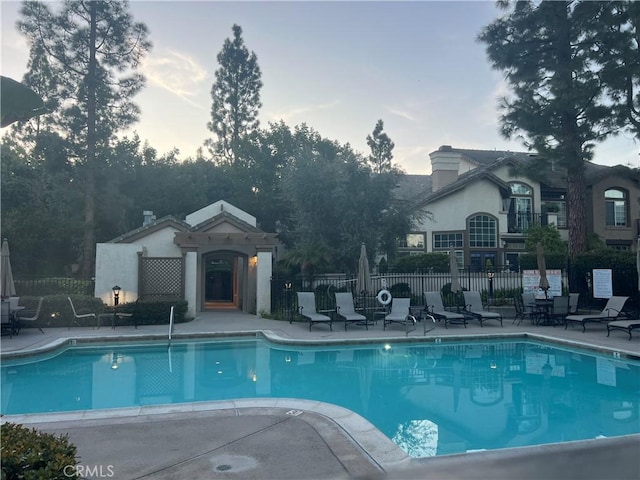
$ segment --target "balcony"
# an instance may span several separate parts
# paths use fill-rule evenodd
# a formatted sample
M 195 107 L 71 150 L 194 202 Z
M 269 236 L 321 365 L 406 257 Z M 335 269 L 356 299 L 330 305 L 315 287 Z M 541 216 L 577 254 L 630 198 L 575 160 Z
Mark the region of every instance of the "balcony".
M 511 213 L 507 214 L 507 224 L 508 226 L 507 233 L 523 233 L 530 227 L 537 224 L 544 226 L 548 224 L 547 219 L 547 215 L 543 215 L 539 213 L 532 213 L 525 212 L 521 213 Z

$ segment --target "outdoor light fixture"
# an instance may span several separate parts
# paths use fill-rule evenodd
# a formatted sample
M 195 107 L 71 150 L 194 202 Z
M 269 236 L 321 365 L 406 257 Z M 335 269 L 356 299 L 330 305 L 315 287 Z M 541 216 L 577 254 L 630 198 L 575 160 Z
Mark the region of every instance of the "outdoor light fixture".
M 112 288 L 114 299 L 114 304 L 116 307 L 119 303 L 119 296 L 121 289 L 122 288 L 117 285 L 113 287 Z

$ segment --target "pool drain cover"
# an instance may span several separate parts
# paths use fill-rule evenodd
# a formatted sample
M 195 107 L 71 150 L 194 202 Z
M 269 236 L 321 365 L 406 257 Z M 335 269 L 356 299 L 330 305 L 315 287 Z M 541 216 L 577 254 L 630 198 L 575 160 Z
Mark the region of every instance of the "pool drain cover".
M 217 467 L 216 466 L 216 470 L 221 471 L 226 471 L 231 469 L 232 467 L 229 465 L 221 465 Z

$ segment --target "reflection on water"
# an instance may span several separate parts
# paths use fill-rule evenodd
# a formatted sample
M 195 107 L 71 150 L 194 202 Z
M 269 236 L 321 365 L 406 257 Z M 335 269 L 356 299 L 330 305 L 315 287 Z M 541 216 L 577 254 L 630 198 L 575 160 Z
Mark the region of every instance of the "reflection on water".
M 512 342 L 366 345 L 313 348 L 285 348 L 257 340 L 175 343 L 168 349 L 166 344 L 116 348 L 78 348 L 41 362 L 4 362 L 2 369 L 2 414 L 10 414 L 110 408 L 140 405 L 261 397 L 303 398 L 332 403 L 351 409 L 368 419 L 411 456 L 418 457 L 628 434 L 640 432 L 640 362 L 629 362 L 526 342 Z

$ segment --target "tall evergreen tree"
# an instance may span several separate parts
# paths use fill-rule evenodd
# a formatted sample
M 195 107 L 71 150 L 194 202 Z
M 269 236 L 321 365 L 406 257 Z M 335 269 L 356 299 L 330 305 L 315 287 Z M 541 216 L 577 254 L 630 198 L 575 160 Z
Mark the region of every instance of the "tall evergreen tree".
M 567 205 L 569 236 L 569 254 L 573 256 L 586 250 L 587 246 L 585 207 L 585 163 L 592 159 L 594 145 L 614 132 L 614 122 L 604 84 L 593 61 L 593 50 L 597 44 L 598 33 L 607 27 L 604 12 L 611 9 L 614 2 L 566 1 L 501 1 L 497 3 L 505 14 L 483 29 L 478 39 L 485 43 L 488 56 L 495 68 L 503 71 L 513 95 L 503 99 L 502 132 L 508 138 L 520 134 L 524 135 L 526 145 L 540 153 L 540 162 L 551 163 L 565 167 L 567 171 Z
M 47 4 L 37 1 L 27 1 L 23 3 L 18 27 L 31 44 L 32 56 L 31 70 L 46 60 L 51 76 L 56 79 L 55 92 L 48 92 L 47 98 L 58 98 L 59 106 L 50 116 L 57 131 L 69 144 L 69 153 L 74 163 L 82 173 L 81 181 L 84 189 L 84 231 L 82 245 L 82 275 L 88 278 L 93 274 L 96 238 L 95 225 L 96 195 L 96 173 L 105 162 L 106 151 L 118 130 L 125 129 L 138 119 L 139 109 L 130 99 L 144 86 L 144 77 L 136 71 L 141 59 L 151 47 L 145 25 L 134 21 L 128 10 L 128 2 L 112 0 L 90 1 L 66 0 L 57 14 Z M 39 81 L 45 89 L 53 86 L 30 71 L 26 80 Z
M 215 81 L 211 90 L 211 94 L 213 101 L 211 112 L 211 121 L 207 126 L 216 136 L 215 141 L 210 140 L 206 142 L 212 153 L 220 158 L 222 162 L 235 163 L 241 139 L 256 130 L 259 126 L 258 116 L 259 110 L 262 105 L 260 101 L 260 90 L 262 86 L 261 73 L 255 52 L 249 52 L 244 43 L 241 27 L 234 24 L 232 28 L 233 32 L 233 40 L 226 39 L 220 52 L 217 57 L 220 67 L 215 73 Z
M 383 130 L 383 120 L 378 120 L 372 133 L 372 135 L 368 135 L 366 139 L 367 143 L 371 150 L 368 160 L 374 172 L 379 174 L 382 173 L 389 173 L 392 168 L 393 151 L 395 144 Z
M 636 138 L 640 137 L 640 2 L 629 0 L 624 1 L 611 2 L 611 8 L 603 9 L 601 25 L 591 25 L 600 30 L 590 32 L 597 42 L 593 52 L 593 59 L 601 70 L 601 77 L 605 85 L 607 92 L 613 100 L 611 105 L 612 113 L 616 116 L 620 128 L 630 131 Z

